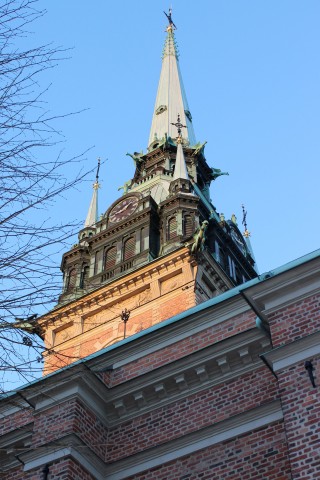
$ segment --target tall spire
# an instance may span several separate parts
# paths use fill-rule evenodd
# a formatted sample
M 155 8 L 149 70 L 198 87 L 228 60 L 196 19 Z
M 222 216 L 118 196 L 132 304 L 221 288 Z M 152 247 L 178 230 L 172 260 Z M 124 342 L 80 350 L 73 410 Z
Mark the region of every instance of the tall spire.
M 98 220 L 98 190 L 100 187 L 99 180 L 100 158 L 98 158 L 98 163 L 96 175 L 96 179 L 93 185 L 93 192 L 91 201 L 86 219 L 84 226 L 86 227 L 90 227 L 94 225 Z
M 162 67 L 160 77 L 149 139 L 149 145 L 155 141 L 164 138 L 166 133 L 170 137 L 175 138 L 175 130 L 172 124 L 180 113 L 181 121 L 186 127 L 183 136 L 183 142 L 187 142 L 191 145 L 195 145 L 196 141 L 192 123 L 192 117 L 189 108 L 183 84 L 179 66 L 178 56 L 179 56 L 174 34 L 175 25 L 172 21 L 171 14 L 171 9 L 168 16 L 166 13 L 169 23 L 166 29 L 167 33 L 163 51 L 162 62 Z

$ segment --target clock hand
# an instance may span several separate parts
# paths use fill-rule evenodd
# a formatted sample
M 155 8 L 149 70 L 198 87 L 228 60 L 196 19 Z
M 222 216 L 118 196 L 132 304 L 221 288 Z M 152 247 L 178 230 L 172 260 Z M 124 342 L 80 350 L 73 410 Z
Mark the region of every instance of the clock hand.
M 121 213 L 126 210 L 126 208 L 129 206 L 127 205 L 122 208 L 122 209 L 117 211 L 116 213 Z
M 131 201 L 130 203 L 126 204 L 122 210 L 120 211 L 122 212 L 132 206 L 132 205 Z

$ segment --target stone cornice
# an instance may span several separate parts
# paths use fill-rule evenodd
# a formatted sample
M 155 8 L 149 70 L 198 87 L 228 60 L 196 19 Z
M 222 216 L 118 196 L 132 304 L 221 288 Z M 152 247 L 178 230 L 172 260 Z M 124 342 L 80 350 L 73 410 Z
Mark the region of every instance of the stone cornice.
M 262 367 L 259 358 L 259 354 L 270 347 L 270 341 L 256 328 L 205 348 L 150 372 L 111 389 L 107 399 L 106 416 L 109 424 L 114 425 L 126 421 L 130 418 L 137 416 L 179 400 L 203 390 L 207 390 L 218 384 L 227 382 L 234 378 Z
M 271 367 L 274 372 L 278 372 L 291 366 L 299 362 L 303 362 L 308 359 L 320 354 L 320 331 L 315 333 L 274 349 L 261 355 Z
M 2 396 L 0 404 L 0 421 L 6 417 L 11 416 L 18 412 L 22 412 L 20 411 L 32 408 L 28 402 L 22 398 L 22 393 L 18 391 L 17 393 L 13 393 L 7 396 Z
M 53 442 L 42 447 L 37 447 L 36 449 L 32 449 L 20 455 L 21 460 L 24 464 L 23 470 L 26 472 L 69 456 L 75 460 L 84 468 L 97 480 L 106 480 L 105 471 L 105 463 L 92 451 L 90 447 L 83 442 L 77 435 L 73 434 L 60 438 L 58 442 Z
M 275 275 L 271 272 L 261 276 L 261 282 L 245 290 L 247 296 L 249 296 L 256 306 L 263 314 L 268 315 L 280 309 L 297 302 L 309 296 L 320 292 L 320 256 L 309 261 Z
M 270 348 L 270 340 L 259 330 L 254 328 L 212 345 L 147 373 L 132 380 L 111 388 L 107 387 L 98 377 L 96 373 L 83 365 L 77 365 L 67 370 L 59 372 L 59 382 L 55 375 L 43 379 L 38 385 L 27 390 L 24 394 L 36 406 L 35 415 L 55 405 L 74 398 L 80 399 L 90 409 L 94 411 L 106 426 L 113 426 L 134 417 L 145 413 L 218 384 L 228 381 L 262 366 L 258 355 Z M 115 363 L 113 368 L 120 366 Z
M 59 373 L 59 382 L 55 375 L 43 379 L 42 383 L 39 383 L 38 388 L 29 388 L 25 394 L 35 405 L 35 415 L 39 414 L 55 405 L 74 399 L 80 399 L 89 409 L 95 413 L 103 424 L 106 424 L 105 408 L 108 395 L 108 388 L 97 376 L 97 375 L 83 364 L 74 366 L 77 368 L 72 368 Z
M 22 427 L 16 429 L 10 432 L 5 434 L 0 437 L 0 476 L 2 469 L 7 470 L 13 468 L 21 464 L 20 463 L 17 458 L 17 454 L 18 455 L 27 449 L 31 443 L 33 432 L 33 423 L 29 423 Z

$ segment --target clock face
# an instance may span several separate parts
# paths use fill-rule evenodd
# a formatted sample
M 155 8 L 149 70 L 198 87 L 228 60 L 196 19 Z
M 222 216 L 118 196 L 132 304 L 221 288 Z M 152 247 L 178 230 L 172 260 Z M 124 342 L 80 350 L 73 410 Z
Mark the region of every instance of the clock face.
M 119 222 L 125 219 L 132 214 L 133 214 L 137 207 L 138 203 L 138 198 L 135 196 L 130 196 L 126 198 L 125 198 L 115 205 L 109 214 L 109 221 L 113 223 Z

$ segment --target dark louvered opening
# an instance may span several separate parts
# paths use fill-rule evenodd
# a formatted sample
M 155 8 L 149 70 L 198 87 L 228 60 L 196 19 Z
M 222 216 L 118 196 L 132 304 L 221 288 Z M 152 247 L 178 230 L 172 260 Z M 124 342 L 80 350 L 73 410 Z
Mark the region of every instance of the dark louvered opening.
M 193 219 L 191 215 L 185 215 L 184 218 L 184 235 L 188 237 L 192 236 L 194 232 Z
M 100 269 L 101 271 L 102 267 L 103 251 L 102 249 L 98 251 L 97 250 L 95 257 L 95 263 L 94 270 L 94 274 L 97 274 Z
M 133 237 L 131 237 L 127 239 L 124 244 L 123 255 L 123 261 L 126 261 L 135 255 L 135 238 Z
M 176 217 L 172 217 L 168 222 L 168 240 L 172 239 L 173 238 L 177 235 L 177 224 Z
M 107 270 L 111 269 L 115 267 L 116 259 L 116 254 L 117 252 L 116 247 L 111 247 L 106 251 L 105 258 L 105 270 Z
M 81 280 L 80 288 L 86 288 L 88 284 L 89 270 L 89 266 L 85 266 L 83 269 L 82 273 Z
M 75 268 L 74 268 L 69 271 L 69 273 L 67 286 L 67 290 L 71 290 L 75 288 L 76 283 L 77 273 Z

